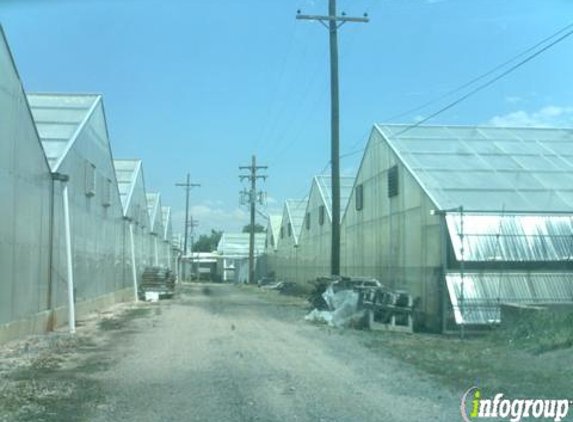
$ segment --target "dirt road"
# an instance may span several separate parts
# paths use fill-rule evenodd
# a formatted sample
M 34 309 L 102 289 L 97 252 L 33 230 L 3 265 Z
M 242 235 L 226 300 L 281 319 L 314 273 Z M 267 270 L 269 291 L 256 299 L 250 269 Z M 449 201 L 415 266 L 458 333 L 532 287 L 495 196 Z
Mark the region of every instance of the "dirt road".
M 390 422 L 437 421 L 450 422 L 459 420 L 459 392 L 450 390 L 411 367 L 363 344 L 368 333 L 335 330 L 302 321 L 305 312 L 299 300 L 280 297 L 274 293 L 263 294 L 255 289 L 222 285 L 196 286 L 184 288 L 179 298 L 157 304 L 141 304 L 122 314 L 110 317 L 91 330 L 87 328 L 72 345 L 55 345 L 37 353 L 49 363 L 40 366 L 36 357 L 26 367 L 7 373 L 12 383 L 4 385 L 4 394 L 18 382 L 21 389 L 32 388 L 29 400 L 19 406 L 28 406 L 28 411 L 18 411 L 10 401 L 0 399 L 0 405 L 11 409 L 10 420 L 79 421 L 138 421 L 282 421 L 386 421 Z M 42 401 L 34 399 L 34 388 L 45 392 Z M 36 380 L 36 387 L 26 387 L 31 376 Z M 57 392 L 63 385 L 68 388 L 65 393 Z

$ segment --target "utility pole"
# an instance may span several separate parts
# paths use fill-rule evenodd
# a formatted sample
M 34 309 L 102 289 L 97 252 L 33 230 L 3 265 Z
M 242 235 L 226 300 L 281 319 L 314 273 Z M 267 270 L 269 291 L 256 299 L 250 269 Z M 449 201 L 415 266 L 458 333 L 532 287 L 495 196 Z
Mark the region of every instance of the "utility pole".
M 238 170 L 248 170 L 250 174 L 240 175 L 239 177 L 241 181 L 246 179 L 251 182 L 251 186 L 250 190 L 247 194 L 250 205 L 250 231 L 249 254 L 249 274 L 248 283 L 250 284 L 254 283 L 255 274 L 254 273 L 254 257 L 255 235 L 255 224 L 256 202 L 258 197 L 260 203 L 263 203 L 263 195 L 260 191 L 257 195 L 256 184 L 256 180 L 261 179 L 266 180 L 267 175 L 257 175 L 258 170 L 265 170 L 269 168 L 266 166 L 257 166 L 255 154 L 252 157 L 252 162 L 250 166 L 240 166 Z
M 192 183 L 190 181 L 190 175 L 188 171 L 185 183 L 176 183 L 175 186 L 184 187 L 186 192 L 186 209 L 185 213 L 184 234 L 184 240 L 183 257 L 185 257 L 187 250 L 188 241 L 189 219 L 189 198 L 190 190 L 194 187 L 200 187 L 200 184 Z M 185 264 L 183 261 L 182 270 L 182 280 L 185 280 Z
M 332 201 L 332 231 L 331 254 L 331 275 L 336 276 L 340 275 L 340 163 L 339 130 L 339 86 L 338 63 L 338 40 L 337 36 L 338 28 L 347 22 L 353 22 L 366 23 L 370 21 L 365 13 L 363 17 L 347 17 L 344 12 L 340 17 L 336 13 L 336 0 L 329 0 L 329 13 L 327 16 L 321 15 L 302 15 L 299 10 L 295 19 L 318 21 L 329 30 L 330 54 L 331 88 L 331 155 Z
M 193 274 L 194 266 L 193 250 L 194 242 L 194 228 L 198 226 L 198 220 L 195 220 L 192 215 L 190 218 L 189 226 L 190 230 L 190 242 L 191 262 L 191 274 Z M 199 280 L 198 274 L 196 274 L 197 280 Z

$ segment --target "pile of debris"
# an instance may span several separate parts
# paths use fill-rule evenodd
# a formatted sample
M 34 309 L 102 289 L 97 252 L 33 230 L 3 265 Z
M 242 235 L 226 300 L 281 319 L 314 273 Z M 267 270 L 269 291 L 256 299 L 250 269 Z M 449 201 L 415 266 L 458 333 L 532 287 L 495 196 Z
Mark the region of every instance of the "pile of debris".
M 331 278 L 320 278 L 315 281 L 315 289 L 308 299 L 314 309 L 304 319 L 313 322 L 321 322 L 336 327 L 345 327 L 350 326 L 363 328 L 385 328 L 390 330 L 412 332 L 413 325 L 412 323 L 413 303 L 412 297 L 407 293 L 402 291 L 393 291 L 385 287 L 377 279 L 363 278 L 335 277 Z
M 163 267 L 147 267 L 144 271 L 141 282 L 138 289 L 138 293 L 140 298 L 147 301 L 156 301 L 162 298 L 172 298 L 175 292 L 175 284 L 176 278 L 174 274 L 170 269 Z

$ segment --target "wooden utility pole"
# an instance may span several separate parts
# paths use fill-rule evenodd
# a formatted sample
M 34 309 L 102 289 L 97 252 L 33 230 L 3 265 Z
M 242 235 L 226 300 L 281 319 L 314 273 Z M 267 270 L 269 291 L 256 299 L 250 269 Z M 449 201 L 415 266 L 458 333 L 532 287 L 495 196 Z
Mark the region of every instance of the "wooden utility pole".
M 318 21 L 326 27 L 329 31 L 330 55 L 331 87 L 331 155 L 332 201 L 332 231 L 331 254 L 331 275 L 336 276 L 340 275 L 340 163 L 339 120 L 339 85 L 338 62 L 338 43 L 337 34 L 338 28 L 347 22 L 358 22 L 365 23 L 369 21 L 366 13 L 363 17 L 346 17 L 344 13 L 338 17 L 336 13 L 336 0 L 329 0 L 329 12 L 328 16 L 320 15 L 302 15 L 298 10 L 296 18 L 302 20 L 311 20 Z
M 252 162 L 250 166 L 240 166 L 239 170 L 249 170 L 249 174 L 239 176 L 241 181 L 246 179 L 251 182 L 251 187 L 248 195 L 250 206 L 250 230 L 249 253 L 249 274 L 248 283 L 250 284 L 254 283 L 255 274 L 254 273 L 254 257 L 255 235 L 255 222 L 256 204 L 258 193 L 257 195 L 256 183 L 257 179 L 262 179 L 266 181 L 267 175 L 257 175 L 258 170 L 267 169 L 267 166 L 257 166 L 256 161 L 256 156 L 252 155 Z
M 200 184 L 192 183 L 190 181 L 190 175 L 191 174 L 187 173 L 186 183 L 176 183 L 175 186 L 184 187 L 186 191 L 186 209 L 185 213 L 184 234 L 184 239 L 183 258 L 187 252 L 188 239 L 189 223 L 189 198 L 190 190 L 194 187 L 200 187 Z M 182 280 L 185 280 L 185 264 L 183 261 L 182 270 Z

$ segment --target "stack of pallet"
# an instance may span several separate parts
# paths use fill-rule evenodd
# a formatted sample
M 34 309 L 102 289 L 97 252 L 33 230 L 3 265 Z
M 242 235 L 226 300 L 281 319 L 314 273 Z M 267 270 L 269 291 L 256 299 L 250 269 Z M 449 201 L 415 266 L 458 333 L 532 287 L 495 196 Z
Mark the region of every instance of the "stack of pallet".
M 172 297 L 175 290 L 175 276 L 170 269 L 163 267 L 148 267 L 144 270 L 141 283 L 138 290 L 141 297 L 145 297 L 146 292 L 150 292 L 157 293 L 159 297 Z

